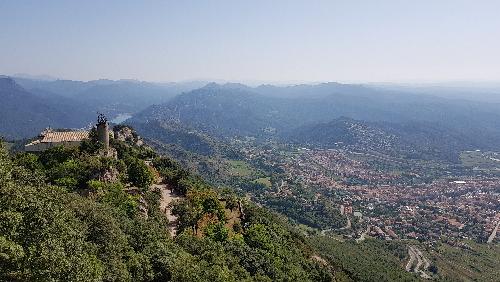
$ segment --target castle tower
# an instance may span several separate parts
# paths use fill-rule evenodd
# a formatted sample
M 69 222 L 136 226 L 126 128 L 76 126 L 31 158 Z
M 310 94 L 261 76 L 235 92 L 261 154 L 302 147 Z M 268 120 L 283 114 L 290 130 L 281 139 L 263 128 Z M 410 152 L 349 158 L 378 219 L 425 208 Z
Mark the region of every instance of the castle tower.
M 109 135 L 107 118 L 102 114 L 99 114 L 98 117 L 97 122 L 98 120 L 97 127 L 97 133 L 99 142 L 103 143 L 105 152 L 109 152 Z

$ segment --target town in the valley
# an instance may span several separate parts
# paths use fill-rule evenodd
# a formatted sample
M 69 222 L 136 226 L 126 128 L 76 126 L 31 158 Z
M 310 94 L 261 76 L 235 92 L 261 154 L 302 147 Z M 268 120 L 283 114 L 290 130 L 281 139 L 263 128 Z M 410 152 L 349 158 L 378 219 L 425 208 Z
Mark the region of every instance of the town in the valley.
M 338 210 L 344 219 L 343 226 L 336 226 L 327 220 L 315 225 L 324 233 L 342 234 L 345 239 L 362 239 L 367 235 L 387 240 L 412 239 L 429 242 L 444 238 L 448 240 L 467 239 L 489 243 L 498 240 L 496 234 L 500 224 L 500 160 L 489 157 L 497 153 L 476 151 L 463 153 L 486 158 L 493 162 L 487 167 L 478 167 L 467 164 L 455 164 L 406 160 L 373 152 L 364 152 L 358 148 L 341 147 L 331 149 L 303 148 L 286 145 L 269 146 L 256 149 L 247 145 L 243 150 L 249 163 L 279 168 L 279 172 L 271 174 L 269 178 L 272 182 L 264 194 L 257 196 L 262 202 L 270 203 L 269 199 L 287 198 L 304 206 L 309 206 L 311 211 L 322 205 Z

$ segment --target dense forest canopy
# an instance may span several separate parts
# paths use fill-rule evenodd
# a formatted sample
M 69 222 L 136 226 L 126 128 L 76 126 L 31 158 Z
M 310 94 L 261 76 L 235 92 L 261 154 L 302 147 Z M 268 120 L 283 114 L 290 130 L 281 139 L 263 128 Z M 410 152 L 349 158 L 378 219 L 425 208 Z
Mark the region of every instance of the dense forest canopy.
M 333 279 L 333 271 L 312 259 L 313 249 L 306 243 L 305 238 L 284 220 L 231 194 L 220 194 L 201 179 L 191 174 L 170 159 L 157 156 L 149 147 L 113 140 L 112 145 L 117 151 L 118 159 L 98 155 L 99 146 L 92 146 L 92 139 L 76 148 L 55 147 L 39 154 L 21 153 L 10 156 L 3 146 L 0 152 L 0 274 L 1 280 L 16 281 L 248 281 L 329 281 Z M 167 230 L 167 219 L 159 208 L 160 191 L 148 188 L 159 177 L 184 197 L 172 207 L 179 220 L 177 236 L 173 239 Z M 244 216 L 240 215 L 237 221 L 229 222 L 228 214 L 238 210 L 238 203 L 243 204 Z M 111 170 L 116 170 L 119 176 L 110 181 L 98 177 Z M 141 192 L 135 195 L 126 192 L 132 187 L 137 187 Z M 152 166 L 146 165 L 145 160 L 153 160 Z

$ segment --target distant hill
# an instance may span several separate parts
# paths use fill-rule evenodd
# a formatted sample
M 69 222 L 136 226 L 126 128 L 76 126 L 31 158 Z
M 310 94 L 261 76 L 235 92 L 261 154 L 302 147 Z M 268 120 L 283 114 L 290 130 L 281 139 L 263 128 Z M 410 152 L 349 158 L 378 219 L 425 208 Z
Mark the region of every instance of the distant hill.
M 110 120 L 123 114 L 132 114 L 140 111 L 154 104 L 164 103 L 173 97 L 185 91 L 189 91 L 204 84 L 200 82 L 172 83 L 153 83 L 130 80 L 97 80 L 88 82 L 67 80 L 47 79 L 25 75 L 19 75 L 22 77 L 14 77 L 0 76 L 0 97 L 2 101 L 0 116 L 0 135 L 10 139 L 32 137 L 45 127 L 62 127 L 81 128 L 93 123 L 97 112 L 105 113 Z
M 339 146 L 348 146 L 363 150 L 371 150 L 407 158 L 428 159 L 445 159 L 451 161 L 458 161 L 458 153 L 463 150 L 470 150 L 478 148 L 495 148 L 495 143 L 491 140 L 478 138 L 444 127 L 437 123 L 421 122 L 392 123 L 386 122 L 368 122 L 342 117 L 326 123 L 320 123 L 303 126 L 293 130 L 286 135 L 287 140 L 300 144 L 332 148 Z
M 348 93 L 352 95 L 356 94 L 357 95 L 372 91 L 372 90 L 362 85 L 354 84 L 343 84 L 335 82 L 327 82 L 329 83 L 311 84 L 303 84 L 288 86 L 260 85 L 251 90 L 267 96 L 285 98 L 322 98 L 337 93 Z
M 273 112 L 273 104 L 267 103 L 269 98 L 264 97 L 240 87 L 233 88 L 228 86 L 222 87 L 214 83 L 178 96 L 166 103 L 152 106 L 132 118 L 129 122 L 138 123 L 158 120 L 163 121 L 172 121 L 179 122 L 189 127 L 209 133 L 216 136 L 251 135 L 261 134 L 266 127 L 278 126 L 280 117 Z
M 500 104 L 500 82 L 451 82 L 449 83 L 438 83 L 430 84 L 432 83 L 422 84 L 374 84 L 369 86 L 375 88 L 385 91 L 394 91 L 432 95 L 452 99 L 458 99 Z
M 29 79 L 34 80 L 38 80 L 53 81 L 58 79 L 58 78 L 48 75 L 35 75 L 24 73 L 16 73 L 10 76 L 12 76 L 12 77 Z
M 170 91 L 164 88 L 146 83 L 141 83 L 125 81 L 120 81 L 120 82 L 108 84 L 96 84 L 80 92 L 74 97 L 76 100 L 90 104 L 93 108 L 111 115 L 117 114 L 125 112 L 132 113 L 139 111 L 153 104 L 165 102 L 179 93 Z
M 326 123 L 318 123 L 310 125 L 302 126 L 293 130 L 284 136 L 291 141 L 302 144 L 308 144 L 320 146 L 331 147 L 342 144 L 363 147 L 376 150 L 388 150 L 400 144 L 400 136 L 392 134 L 383 128 L 373 123 L 364 122 L 344 117 L 342 117 Z
M 250 136 L 265 140 L 269 138 L 288 140 L 290 132 L 305 126 L 325 124 L 341 117 L 346 117 L 362 122 L 377 123 L 377 128 L 401 138 L 401 142 L 431 148 L 445 137 L 454 151 L 474 147 L 485 149 L 500 146 L 500 104 L 476 102 L 446 98 L 353 84 L 325 83 L 314 85 L 299 85 L 282 87 L 267 85 L 252 87 L 237 83 L 221 84 L 211 83 L 200 88 L 201 82 L 175 83 L 153 83 L 130 80 L 97 80 L 88 82 L 65 80 L 44 80 L 24 78 L 2 78 L 11 81 L 0 87 L 12 105 L 2 113 L 13 119 L 24 120 L 27 124 L 18 123 L 19 127 L 15 130 L 7 129 L 13 127 L 5 118 L 3 134 L 13 137 L 33 136 L 41 128 L 48 126 L 82 127 L 90 122 L 97 111 L 106 113 L 110 119 L 125 113 L 134 115 L 128 122 L 137 125 L 160 121 L 164 130 L 166 124 L 174 124 L 182 129 L 186 128 L 219 138 L 231 138 L 237 136 Z M 22 113 L 13 111 L 16 107 L 30 112 Z M 27 121 L 32 115 L 41 115 L 34 121 Z M 170 132 L 171 128 L 159 132 Z M 12 82 L 16 85 L 15 90 L 11 86 Z M 11 91 L 24 93 L 16 95 Z M 160 137 L 157 131 L 156 139 Z
M 35 135 L 43 129 L 49 126 L 54 128 L 63 127 L 82 127 L 93 120 L 93 115 L 91 116 L 85 112 L 80 110 L 76 102 L 66 99 L 49 99 L 41 97 L 27 91 L 19 85 L 13 79 L 6 77 L 0 77 L 0 135 L 6 138 L 20 138 L 31 137 Z
M 123 113 L 135 113 L 140 111 L 151 105 L 162 103 L 183 92 L 192 90 L 205 84 L 201 82 L 171 83 L 153 83 L 134 80 L 109 80 L 103 79 L 84 82 L 85 81 L 59 80 L 49 80 L 31 79 L 23 77 L 14 77 L 15 81 L 27 90 L 33 93 L 47 98 L 56 97 L 63 97 L 76 100 L 80 105 L 95 114 L 96 111 L 103 112 L 112 118 L 117 115 Z
M 213 155 L 217 153 L 220 154 L 225 153 L 218 149 L 222 144 L 210 137 L 190 129 L 179 123 L 168 122 L 152 121 L 153 122 L 132 124 L 136 130 L 138 130 L 146 134 L 149 139 L 158 141 L 164 144 L 176 145 L 183 149 L 183 150 L 202 155 Z
M 311 137 L 322 143 L 321 136 L 327 137 L 328 132 L 346 139 L 353 133 L 340 128 L 333 120 L 344 116 L 367 124 L 372 129 L 399 137 L 400 146 L 408 145 L 421 147 L 425 151 L 434 150 L 445 139 L 452 151 L 473 148 L 498 148 L 500 137 L 500 105 L 449 99 L 439 97 L 379 90 L 360 85 L 346 85 L 334 83 L 280 87 L 266 85 L 254 88 L 239 84 L 229 84 L 221 85 L 213 83 L 201 88 L 182 94 L 163 104 L 152 106 L 134 116 L 129 122 L 138 123 L 157 121 L 173 121 L 206 133 L 219 137 L 252 136 L 259 138 L 288 138 L 291 131 L 308 125 Z M 375 135 L 376 139 L 382 136 Z

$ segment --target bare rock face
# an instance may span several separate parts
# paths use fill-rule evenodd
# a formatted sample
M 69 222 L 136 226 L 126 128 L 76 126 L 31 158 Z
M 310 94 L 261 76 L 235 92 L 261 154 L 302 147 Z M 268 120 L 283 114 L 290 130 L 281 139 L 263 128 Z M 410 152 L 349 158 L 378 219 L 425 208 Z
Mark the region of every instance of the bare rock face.
M 119 177 L 119 172 L 117 169 L 113 168 L 107 170 L 100 175 L 99 176 L 99 180 L 105 182 L 114 182 L 118 181 Z
M 142 146 L 144 144 L 143 140 L 139 137 L 135 144 L 138 146 Z
M 139 210 L 141 215 L 146 219 L 148 219 L 148 210 L 149 210 L 147 201 L 146 201 L 142 195 L 141 195 L 139 199 Z
M 122 126 L 124 127 L 115 128 L 114 131 L 114 138 L 117 140 L 133 144 L 137 146 L 142 146 L 143 144 L 142 138 L 136 134 L 136 132 L 131 128 L 127 126 Z

